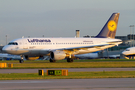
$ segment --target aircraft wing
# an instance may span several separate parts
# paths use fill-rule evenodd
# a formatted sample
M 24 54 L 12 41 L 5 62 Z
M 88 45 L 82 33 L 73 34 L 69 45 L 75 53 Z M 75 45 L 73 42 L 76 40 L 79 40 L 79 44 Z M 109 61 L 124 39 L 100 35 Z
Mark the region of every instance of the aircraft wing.
M 109 41 L 111 42 L 106 42 L 106 45 L 105 43 L 96 45 L 86 46 L 75 47 L 65 48 L 61 48 L 56 50 L 69 50 L 70 51 L 83 49 L 92 48 L 97 48 L 98 49 L 105 46 L 112 45 L 118 45 L 116 43 L 120 42 L 121 43 L 123 41 Z
M 62 48 L 51 50 L 49 51 L 59 50 L 72 51 L 83 50 L 84 49 L 85 50 L 89 48 L 100 48 L 104 46 L 113 45 L 115 44 L 101 44 L 99 45 L 86 46 L 74 47 L 66 48 Z

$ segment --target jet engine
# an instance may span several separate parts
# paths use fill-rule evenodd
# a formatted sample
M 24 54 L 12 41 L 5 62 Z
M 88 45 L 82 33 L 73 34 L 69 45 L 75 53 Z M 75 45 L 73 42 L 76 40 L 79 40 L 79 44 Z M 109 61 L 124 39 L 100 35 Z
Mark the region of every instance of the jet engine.
M 61 60 L 65 58 L 66 56 L 65 52 L 63 51 L 54 51 L 50 53 L 50 58 L 53 60 Z

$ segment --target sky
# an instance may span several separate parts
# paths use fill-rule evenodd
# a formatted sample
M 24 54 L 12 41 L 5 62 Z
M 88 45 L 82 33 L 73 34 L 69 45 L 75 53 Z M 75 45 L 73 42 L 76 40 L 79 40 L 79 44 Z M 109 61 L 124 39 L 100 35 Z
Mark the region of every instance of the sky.
M 111 14 L 115 12 L 119 12 L 120 14 L 117 30 L 116 35 L 119 36 L 124 36 L 128 34 L 130 34 L 130 25 L 135 25 L 135 0 L 0 0 L 0 45 L 5 45 L 6 43 L 6 34 L 7 36 L 7 42 L 17 38 L 26 37 L 30 36 L 31 37 L 42 37 L 44 34 L 44 37 L 75 37 L 75 30 L 80 30 L 80 36 L 82 37 L 86 35 L 94 36 L 98 34 L 104 25 L 111 15 Z M 133 32 L 133 27 L 132 30 Z

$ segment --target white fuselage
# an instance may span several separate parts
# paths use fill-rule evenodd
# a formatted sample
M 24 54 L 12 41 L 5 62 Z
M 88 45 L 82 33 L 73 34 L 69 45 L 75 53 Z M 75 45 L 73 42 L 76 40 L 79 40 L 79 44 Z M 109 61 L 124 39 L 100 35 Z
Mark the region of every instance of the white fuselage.
M 128 48 L 121 53 L 126 56 L 130 56 L 135 55 L 135 47 L 132 47 Z
M 68 50 L 66 49 L 70 50 L 70 48 L 75 51 L 71 54 L 82 54 L 89 53 L 105 49 L 119 44 L 123 42 L 119 39 L 102 38 L 19 38 L 21 39 L 16 39 L 10 42 L 9 43 L 8 45 L 4 46 L 3 51 L 4 51 L 10 54 L 19 55 L 30 55 L 35 56 L 42 55 L 46 55 L 50 53 L 50 51 L 59 50 Z M 94 46 L 95 44 L 95 47 L 85 48 L 84 50 L 84 47 L 89 46 Z M 76 51 L 73 49 L 79 48 L 77 47 L 81 48 L 80 49 Z M 105 45 L 101 47 L 99 47 L 97 46 L 100 45 Z M 107 44 L 109 45 L 106 45 Z

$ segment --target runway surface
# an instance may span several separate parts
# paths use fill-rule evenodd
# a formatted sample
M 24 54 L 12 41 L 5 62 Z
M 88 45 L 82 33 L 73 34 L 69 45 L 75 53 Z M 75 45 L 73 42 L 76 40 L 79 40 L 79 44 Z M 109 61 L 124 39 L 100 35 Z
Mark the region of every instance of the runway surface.
M 0 83 L 0 90 L 135 90 L 135 78 L 110 78 L 106 79 L 59 79 L 43 80 L 1 80 Z
M 61 69 L 68 69 L 69 72 L 84 72 L 97 71 L 135 71 L 135 68 L 58 68 Z M 0 69 L 0 73 L 37 73 L 39 72 L 37 71 L 41 69 Z M 47 69 L 43 69 L 44 71 L 45 73 Z M 53 69 L 59 69 L 57 68 L 50 68 Z
M 0 80 L 0 90 L 135 90 L 135 78 L 108 78 L 106 79 L 52 79 L 46 80 L 48 79 L 42 80 Z M 135 68 L 58 68 L 61 69 L 68 69 L 69 72 L 82 72 L 99 71 L 135 71 Z M 0 69 L 0 73 L 38 73 L 38 70 L 40 69 Z M 44 71 L 45 73 L 47 69 L 43 69 Z M 59 69 L 57 68 L 52 68 L 55 69 Z

